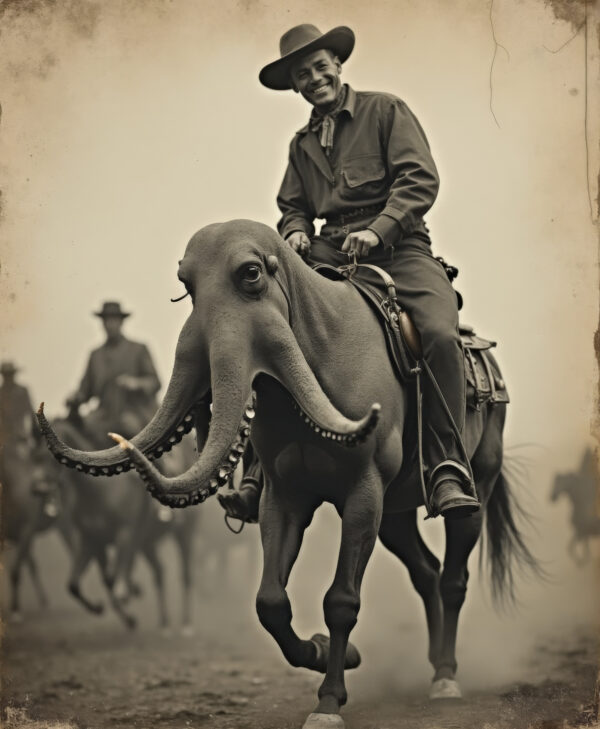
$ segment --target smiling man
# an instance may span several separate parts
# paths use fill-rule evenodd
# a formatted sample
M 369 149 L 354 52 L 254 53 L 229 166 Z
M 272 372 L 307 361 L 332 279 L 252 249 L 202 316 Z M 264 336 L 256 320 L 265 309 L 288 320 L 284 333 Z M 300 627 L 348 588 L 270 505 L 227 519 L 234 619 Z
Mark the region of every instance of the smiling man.
M 480 507 L 457 431 L 462 433 L 466 411 L 464 359 L 458 329 L 457 297 L 440 262 L 432 255 L 429 234 L 423 218 L 436 199 L 440 180 L 424 133 L 414 114 L 401 99 L 386 93 L 355 91 L 341 80 L 342 66 L 353 50 L 355 37 L 351 29 L 341 25 L 324 34 L 312 25 L 304 24 L 291 28 L 280 40 L 280 58 L 264 67 L 258 76 L 263 85 L 273 90 L 295 90 L 313 107 L 308 123 L 297 132 L 290 144 L 288 165 L 276 200 L 282 214 L 277 226 L 282 237 L 311 264 L 322 263 L 340 266 L 348 263 L 348 252 L 387 271 L 394 279 L 400 304 L 409 313 L 420 334 L 424 356 L 442 392 L 455 428 L 430 382 L 424 383 L 424 452 L 429 475 L 428 487 L 434 513 L 453 518 L 468 516 Z M 260 485 L 256 490 L 251 472 L 239 493 L 237 515 L 255 515 Z M 355 276 L 381 286 L 381 279 L 369 270 L 360 268 Z M 315 235 L 314 219 L 326 219 L 319 235 Z

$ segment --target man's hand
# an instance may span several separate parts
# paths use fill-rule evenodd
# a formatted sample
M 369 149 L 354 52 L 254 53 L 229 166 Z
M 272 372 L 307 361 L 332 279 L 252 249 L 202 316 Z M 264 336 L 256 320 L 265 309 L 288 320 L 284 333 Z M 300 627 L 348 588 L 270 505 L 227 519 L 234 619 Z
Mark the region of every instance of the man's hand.
M 372 248 L 380 244 L 380 239 L 373 231 L 367 229 L 354 232 L 348 234 L 342 246 L 341 251 L 349 253 L 355 252 L 357 258 L 366 257 Z
M 140 382 L 141 378 L 126 374 L 121 374 L 116 377 L 116 384 L 123 388 L 127 390 L 134 391 L 142 389 L 142 383 Z
M 286 241 L 292 248 L 296 252 L 302 257 L 304 258 L 309 254 L 311 243 L 309 237 L 303 231 L 295 231 L 286 238 Z

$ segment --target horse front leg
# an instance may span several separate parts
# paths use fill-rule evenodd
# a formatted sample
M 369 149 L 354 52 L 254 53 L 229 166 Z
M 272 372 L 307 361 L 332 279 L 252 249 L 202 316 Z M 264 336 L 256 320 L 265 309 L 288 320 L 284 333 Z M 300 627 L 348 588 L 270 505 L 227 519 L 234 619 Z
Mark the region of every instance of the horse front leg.
M 291 627 L 292 613 L 290 602 L 285 588 L 292 568 L 298 556 L 305 530 L 311 522 L 315 510 L 320 502 L 305 496 L 303 500 L 297 496 L 278 494 L 268 483 L 261 497 L 259 522 L 260 526 L 264 560 L 262 577 L 256 600 L 256 610 L 261 623 L 277 642 L 285 658 L 292 666 L 316 669 L 317 646 L 313 641 L 300 639 Z
M 331 715 L 338 715 L 340 707 L 347 702 L 347 694 L 344 681 L 344 668 L 355 667 L 361 661 L 358 652 L 348 641 L 350 633 L 356 623 L 360 604 L 360 590 L 365 568 L 373 550 L 379 529 L 383 510 L 383 487 L 379 475 L 372 471 L 358 481 L 358 485 L 347 497 L 343 506 L 341 544 L 335 578 L 324 599 L 324 616 L 330 635 L 328 650 L 326 675 L 318 691 L 319 703 L 314 713 L 310 715 L 304 729 L 319 729 L 323 727 L 344 727 L 341 717 L 333 719 Z

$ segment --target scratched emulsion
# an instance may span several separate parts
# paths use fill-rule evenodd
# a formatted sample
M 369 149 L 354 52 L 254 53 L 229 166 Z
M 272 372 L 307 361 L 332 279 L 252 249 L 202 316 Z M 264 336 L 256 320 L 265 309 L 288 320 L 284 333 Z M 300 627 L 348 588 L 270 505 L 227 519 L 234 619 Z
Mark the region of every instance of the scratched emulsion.
M 93 312 L 104 299 L 119 299 L 133 314 L 126 324 L 131 337 L 149 344 L 164 384 L 168 380 L 177 334 L 189 310 L 188 302 L 168 303 L 182 292 L 175 272 L 187 240 L 202 224 L 244 216 L 274 224 L 277 218 L 275 199 L 291 137 L 307 121 L 305 102 L 293 93 L 268 92 L 256 82 L 259 67 L 277 56 L 279 35 L 292 24 L 312 21 L 324 30 L 343 23 L 355 28 L 358 42 L 342 76 L 357 89 L 389 91 L 407 100 L 424 126 L 442 177 L 440 195 L 428 218 L 435 250 L 460 268 L 458 284 L 465 299 L 464 320 L 495 341 L 511 396 L 507 427 L 508 444 L 538 443 L 534 471 L 520 497 L 538 518 L 538 533 L 529 533 L 533 549 L 552 570 L 550 584 L 519 582 L 520 611 L 507 619 L 491 611 L 474 561 L 467 607 L 461 624 L 459 669 L 468 690 L 493 691 L 523 675 L 532 648 L 555 634 L 568 642 L 573 626 L 596 619 L 594 575 L 576 570 L 566 554 L 570 533 L 568 506 L 547 503 L 554 472 L 576 469 L 596 411 L 597 366 L 591 341 L 598 322 L 597 230 L 590 218 L 585 150 L 585 17 L 598 3 L 550 0 L 436 0 L 363 0 L 280 3 L 273 0 L 55 0 L 0 1 L 0 180 L 2 191 L 0 294 L 0 358 L 16 359 L 35 403 L 45 400 L 50 415 L 63 414 L 63 401 L 81 377 L 89 351 L 102 340 Z M 429 678 L 421 607 L 405 572 L 378 548 L 368 572 L 357 635 L 369 661 L 351 681 L 366 710 L 402 686 L 421 691 Z M 329 520 L 330 532 L 311 530 L 291 586 L 295 617 L 304 635 L 322 630 L 321 606 L 336 549 Z M 421 525 L 437 554 L 443 541 L 438 522 Z M 598 149 L 598 115 L 590 115 L 590 150 Z M 279 670 L 278 653 L 260 659 Z M 398 626 L 412 639 L 403 648 Z M 228 626 L 210 625 L 215 638 Z M 251 586 L 242 600 L 252 608 Z M 266 634 L 257 644 L 273 649 Z M 66 579 L 56 566 L 56 585 Z M 296 691 L 293 676 L 284 691 Z M 543 678 L 527 674 L 528 685 Z
M 569 22 L 575 29 L 579 29 L 586 20 L 586 10 L 588 5 L 592 10 L 596 0 L 543 0 L 552 10 L 557 19 Z

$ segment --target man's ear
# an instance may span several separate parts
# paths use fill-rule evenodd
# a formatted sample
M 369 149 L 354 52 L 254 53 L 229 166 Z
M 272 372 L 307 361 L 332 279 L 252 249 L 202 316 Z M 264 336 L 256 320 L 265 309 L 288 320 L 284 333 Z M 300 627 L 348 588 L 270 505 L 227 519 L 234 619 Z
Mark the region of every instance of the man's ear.
M 334 65 L 336 66 L 336 71 L 337 69 L 339 75 L 342 71 L 342 64 L 337 56 L 334 55 L 333 58 Z

